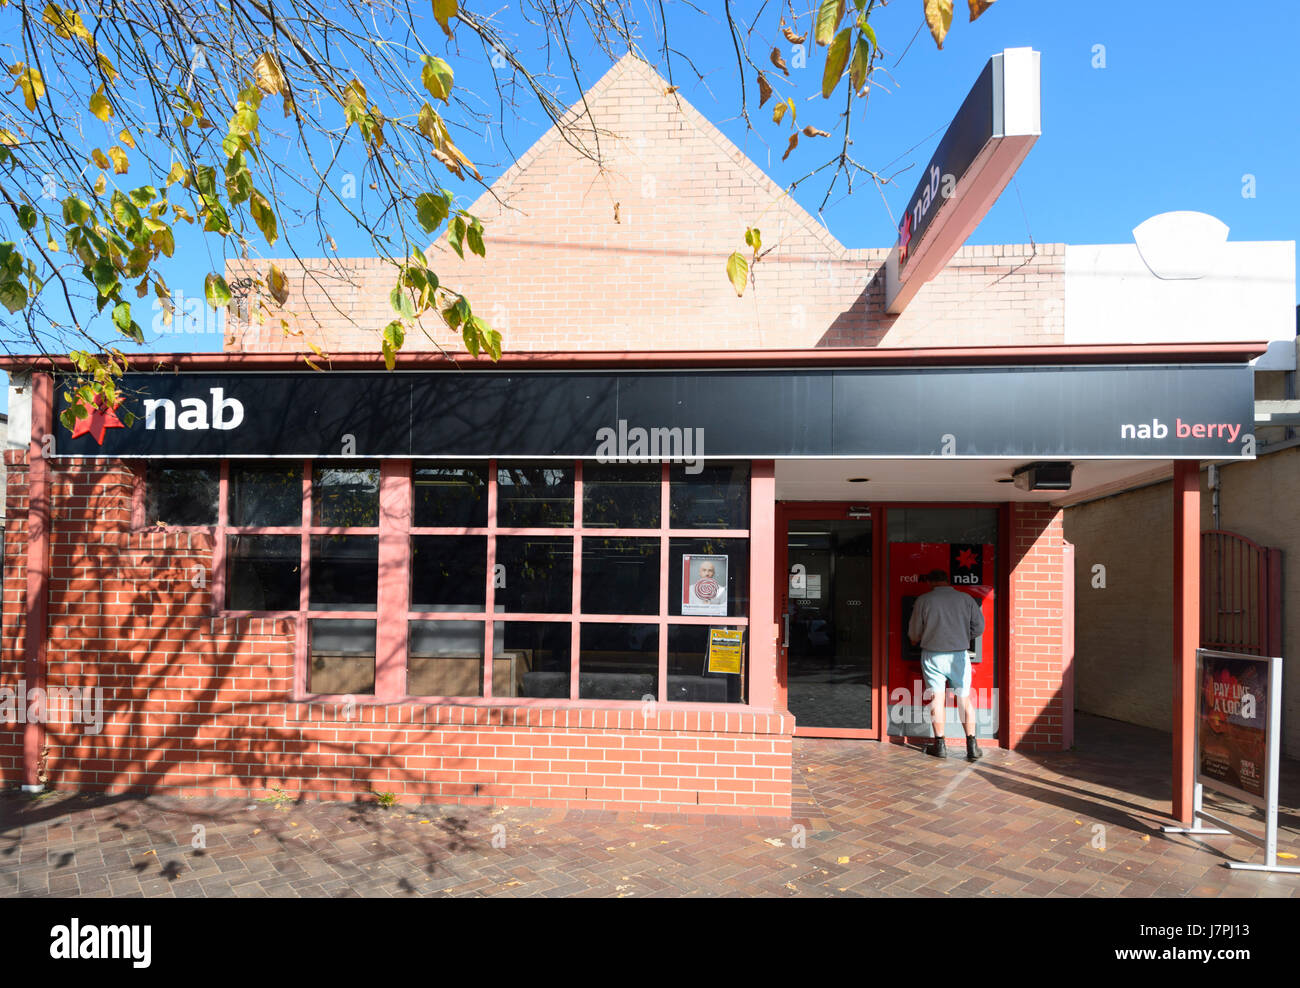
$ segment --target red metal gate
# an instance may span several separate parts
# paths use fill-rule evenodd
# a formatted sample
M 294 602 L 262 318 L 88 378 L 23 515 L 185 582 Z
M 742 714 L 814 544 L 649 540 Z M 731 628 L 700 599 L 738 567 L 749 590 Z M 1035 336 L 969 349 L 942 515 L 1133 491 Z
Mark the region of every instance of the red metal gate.
M 1281 622 L 1282 614 L 1281 598 L 1282 554 L 1280 549 L 1265 547 L 1234 532 L 1213 530 L 1201 534 L 1201 645 L 1205 648 L 1265 655 L 1280 655 L 1282 634 Z

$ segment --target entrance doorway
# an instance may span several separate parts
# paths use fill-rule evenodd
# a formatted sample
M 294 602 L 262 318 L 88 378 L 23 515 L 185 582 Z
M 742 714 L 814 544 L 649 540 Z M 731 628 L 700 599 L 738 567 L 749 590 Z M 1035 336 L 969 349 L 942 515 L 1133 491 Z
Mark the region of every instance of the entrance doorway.
M 907 639 L 907 622 L 929 574 L 940 569 L 953 587 L 977 600 L 985 618 L 985 633 L 972 642 L 972 697 L 975 702 L 978 736 L 1000 741 L 1006 708 L 1005 681 L 1005 550 L 1001 543 L 1004 505 L 852 504 L 833 502 L 777 502 L 776 597 L 778 627 L 778 678 L 785 692 L 786 707 L 796 718 L 795 735 L 873 739 L 930 738 L 930 717 L 923 698 L 920 667 L 921 651 Z M 961 736 L 960 721 L 950 689 L 946 725 L 950 737 Z
M 797 735 L 880 738 L 878 692 L 881 682 L 878 650 L 875 646 L 876 616 L 875 570 L 877 533 L 869 507 L 836 504 L 782 504 L 778 504 L 778 574 L 789 574 L 787 579 L 778 578 L 777 595 L 787 707 L 795 716 Z

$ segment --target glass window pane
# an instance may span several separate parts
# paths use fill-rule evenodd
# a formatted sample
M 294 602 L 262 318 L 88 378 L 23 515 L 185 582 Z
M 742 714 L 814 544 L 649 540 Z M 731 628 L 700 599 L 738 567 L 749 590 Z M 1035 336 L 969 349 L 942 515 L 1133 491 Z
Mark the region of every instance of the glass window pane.
M 708 656 L 711 626 L 702 625 L 671 625 L 668 630 L 668 665 L 667 700 L 682 702 L 745 703 L 745 688 L 748 672 L 748 629 L 732 628 L 743 632 L 741 670 L 740 674 L 708 671 Z
M 635 538 L 611 539 L 584 537 L 582 544 L 582 612 L 587 613 L 612 614 L 658 614 L 660 595 L 660 542 L 658 538 L 650 539 Z
M 375 610 L 377 601 L 378 553 L 378 538 L 374 536 L 311 536 L 310 553 L 310 608 L 325 610 Z
M 573 539 L 569 537 L 558 538 L 530 536 L 498 536 L 496 542 L 495 601 L 498 609 L 516 613 L 570 613 L 572 609 L 572 565 Z
M 731 616 L 748 616 L 750 578 L 749 573 L 749 540 L 744 538 L 676 539 L 670 540 L 669 572 L 669 614 L 674 615 L 703 612 L 683 609 L 683 574 L 685 557 L 692 556 L 690 580 L 691 586 L 697 586 L 700 580 L 712 580 L 721 585 L 725 569 L 725 587 L 719 587 L 723 592 L 711 597 L 714 602 L 726 605 L 722 615 Z M 702 560 L 697 557 L 723 556 L 726 560 Z M 693 594 L 689 599 L 696 602 L 706 599 Z
M 571 668 L 571 625 L 566 622 L 496 622 L 493 691 L 499 697 L 536 697 L 568 699 L 570 694 Z
M 376 624 L 375 620 L 329 619 L 310 619 L 311 651 L 308 674 L 307 691 L 313 694 L 373 695 L 375 682 Z
M 218 520 L 219 468 L 210 464 L 188 464 L 181 466 L 171 466 L 161 462 L 153 462 L 148 465 L 146 480 L 146 518 L 149 525 L 165 524 L 171 526 L 215 526 Z
M 487 525 L 487 464 L 475 464 L 465 466 L 443 465 L 416 465 L 413 470 L 413 526 L 418 527 L 482 527 Z
M 487 540 L 486 536 L 413 536 L 411 540 L 411 609 L 441 611 L 483 611 L 486 605 L 486 572 Z
M 298 536 L 260 536 L 232 535 L 227 537 L 226 584 L 226 608 L 233 610 L 298 610 L 300 599 L 301 540 Z
M 583 527 L 639 528 L 658 528 L 660 524 L 662 475 L 661 468 L 658 464 L 637 465 L 603 464 L 588 461 L 583 467 Z
M 229 470 L 228 524 L 235 526 L 300 526 L 302 522 L 302 466 L 297 464 L 265 464 L 247 465 L 232 463 Z
M 706 464 L 689 467 L 683 464 L 673 464 L 670 469 L 670 526 L 676 528 L 749 529 L 749 462 L 732 464 Z M 692 474 L 688 469 L 699 471 Z
M 580 626 L 580 698 L 632 700 L 658 699 L 658 626 L 651 624 L 589 624 Z
M 411 696 L 450 696 L 471 697 L 482 696 L 483 664 L 485 624 L 480 621 L 412 621 L 409 626 L 407 690 Z
M 569 463 L 524 463 L 502 464 L 498 466 L 497 521 L 500 527 L 572 527 L 574 515 L 573 494 L 573 467 Z
M 379 468 L 315 466 L 313 470 L 312 499 L 313 525 L 323 526 L 374 527 L 378 525 L 379 505 Z

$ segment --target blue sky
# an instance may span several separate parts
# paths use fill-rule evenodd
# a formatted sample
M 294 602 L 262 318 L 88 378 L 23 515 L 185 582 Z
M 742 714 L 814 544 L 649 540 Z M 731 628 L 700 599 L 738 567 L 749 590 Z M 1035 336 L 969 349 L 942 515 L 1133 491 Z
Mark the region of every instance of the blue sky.
M 973 234 L 971 243 L 1045 242 L 1128 243 L 1133 227 L 1155 213 L 1177 209 L 1208 211 L 1228 224 L 1232 240 L 1295 240 L 1300 229 L 1300 75 L 1293 49 L 1300 26 L 1300 4 L 1259 2 L 1154 4 L 1100 0 L 1086 4 L 1029 0 L 999 0 L 976 24 L 968 23 L 962 1 L 942 52 L 921 26 L 921 0 L 895 0 L 872 16 L 889 74 L 867 103 L 855 102 L 853 154 L 865 165 L 887 171 L 914 164 L 884 196 L 897 215 L 943 130 L 988 57 L 1006 47 L 1029 46 L 1041 52 L 1043 133 L 1011 185 Z M 756 129 L 748 132 L 738 116 L 738 79 L 727 25 L 719 15 L 697 14 L 671 0 L 666 4 L 675 47 L 682 48 L 708 77 L 704 84 L 676 57 L 672 77 L 680 92 L 784 186 L 832 153 L 830 141 L 808 142 L 785 165 L 779 160 L 788 131 L 772 125 L 768 111 L 752 113 Z M 895 239 L 894 222 L 874 186 L 865 181 L 846 199 L 841 183 L 822 215 L 835 236 L 851 247 L 885 246 Z M 220 250 L 189 233 L 178 237 L 177 256 L 162 269 L 171 287 L 201 298 L 204 274 L 221 266 Z M 833 131 L 843 99 L 822 100 L 818 90 L 824 50 L 814 51 L 805 70 L 791 69 L 799 120 Z M 491 67 L 475 44 L 446 50 L 460 88 L 489 94 Z M 481 133 L 462 132 L 455 138 L 491 181 L 511 162 L 498 131 L 488 144 Z M 534 105 L 503 127 L 510 149 L 521 154 L 545 130 L 545 117 Z M 156 351 L 220 349 L 217 333 L 166 334 L 145 348 Z M 767 37 L 751 37 L 754 59 L 764 65 L 772 43 L 779 40 L 787 62 L 793 62 L 791 46 L 776 33 L 775 5 L 763 19 Z M 574 47 L 584 86 L 598 79 L 611 64 L 593 45 Z M 801 184 L 795 198 L 816 213 L 827 184 L 816 178 Z M 364 253 L 368 243 L 340 226 L 332 229 L 342 255 Z M 508 7 L 502 24 L 515 30 L 522 51 L 535 40 Z M 306 227 L 294 233 L 301 253 L 324 253 Z M 642 47 L 662 74 L 668 74 L 655 38 L 648 37 Z M 467 205 L 478 194 L 476 184 L 447 181 Z M 436 53 L 446 44 L 430 18 L 425 38 Z M 560 99 L 576 100 L 578 87 L 568 78 Z M 1254 197 L 1242 194 L 1253 175 Z M 721 11 L 720 3 L 708 0 L 701 6 Z M 757 101 L 749 75 L 751 107 Z

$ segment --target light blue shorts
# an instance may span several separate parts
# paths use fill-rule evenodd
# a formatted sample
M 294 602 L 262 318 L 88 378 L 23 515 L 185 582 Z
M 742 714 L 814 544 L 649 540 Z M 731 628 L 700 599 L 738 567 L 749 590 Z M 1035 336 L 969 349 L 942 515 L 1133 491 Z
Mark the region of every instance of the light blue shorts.
M 936 693 L 945 687 L 945 682 L 952 683 L 953 691 L 957 696 L 965 696 L 970 690 L 972 671 L 967 651 L 963 650 L 943 652 L 923 650 L 921 665 L 923 679 L 927 687 Z

